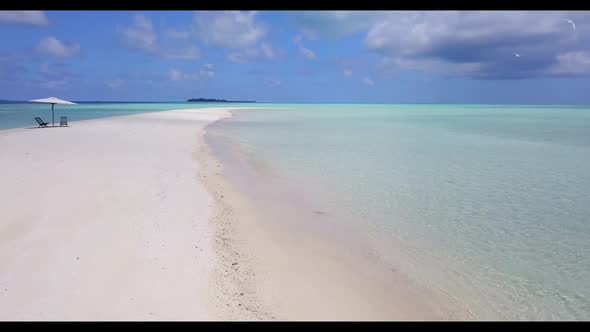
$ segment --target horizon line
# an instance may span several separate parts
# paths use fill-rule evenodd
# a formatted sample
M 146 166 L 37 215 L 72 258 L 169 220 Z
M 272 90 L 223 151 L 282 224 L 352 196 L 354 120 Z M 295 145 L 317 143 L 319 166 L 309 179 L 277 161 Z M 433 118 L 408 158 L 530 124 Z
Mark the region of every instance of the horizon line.
M 388 105 L 419 105 L 423 104 L 440 105 L 518 105 L 525 106 L 529 105 L 534 106 L 590 106 L 590 104 L 564 104 L 542 103 L 476 103 L 454 102 L 403 102 L 399 103 L 393 102 L 354 102 L 332 101 L 315 102 L 301 101 L 258 101 L 252 102 L 244 101 L 242 103 L 267 104 L 365 104 Z M 200 102 L 178 101 L 179 100 L 171 101 L 162 100 L 160 101 L 149 101 L 131 100 L 127 101 L 123 100 L 72 100 L 73 102 L 80 103 L 162 103 L 211 104 L 222 104 L 226 103 L 231 104 L 240 103 L 243 101 L 214 102 Z M 0 103 L 26 103 L 35 104 L 27 100 L 10 100 L 0 99 Z

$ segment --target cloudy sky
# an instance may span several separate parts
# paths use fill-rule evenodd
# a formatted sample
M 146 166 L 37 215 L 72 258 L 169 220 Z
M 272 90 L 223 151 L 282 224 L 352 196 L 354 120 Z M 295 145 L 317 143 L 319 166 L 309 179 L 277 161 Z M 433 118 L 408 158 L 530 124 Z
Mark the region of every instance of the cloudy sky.
M 276 102 L 460 103 L 590 104 L 590 12 L 431 11 L 421 12 L 322 11 L 318 12 L 262 11 L 258 12 L 122 11 L 66 11 L 26 12 L 0 11 L 0 99 L 17 100 L 54 96 L 75 100 L 148 101 L 181 101 L 191 97 L 205 97 Z

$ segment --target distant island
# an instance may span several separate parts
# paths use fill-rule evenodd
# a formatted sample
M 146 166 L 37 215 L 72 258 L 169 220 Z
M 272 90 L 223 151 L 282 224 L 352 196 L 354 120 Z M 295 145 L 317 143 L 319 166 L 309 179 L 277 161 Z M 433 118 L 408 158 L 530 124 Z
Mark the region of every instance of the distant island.
M 190 98 L 192 99 L 188 99 L 187 102 L 214 102 L 233 103 L 254 103 L 257 101 L 230 101 L 223 99 L 203 98 Z

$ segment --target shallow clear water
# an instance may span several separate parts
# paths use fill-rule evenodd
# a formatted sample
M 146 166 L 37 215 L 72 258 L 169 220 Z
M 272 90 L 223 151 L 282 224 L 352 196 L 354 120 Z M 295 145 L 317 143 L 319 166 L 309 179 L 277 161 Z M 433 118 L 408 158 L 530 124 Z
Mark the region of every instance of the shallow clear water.
M 321 204 L 323 211 L 341 216 L 339 222 L 357 226 L 370 236 L 371 244 L 382 259 L 421 283 L 446 293 L 464 303 L 477 319 L 590 320 L 590 108 L 571 106 L 425 105 L 283 105 L 272 105 L 283 109 L 240 110 L 235 117 L 219 122 L 212 129 L 215 133 L 239 143 L 265 171 L 295 187 Z

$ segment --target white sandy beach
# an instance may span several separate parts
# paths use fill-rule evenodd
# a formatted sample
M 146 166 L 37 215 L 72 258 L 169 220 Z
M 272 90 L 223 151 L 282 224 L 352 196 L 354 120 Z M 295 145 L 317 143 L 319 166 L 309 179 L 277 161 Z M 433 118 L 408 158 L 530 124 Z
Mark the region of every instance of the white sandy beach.
M 0 222 L 0 320 L 331 320 L 444 319 L 450 316 L 433 301 L 426 305 L 414 298 L 430 298 L 429 293 L 416 292 L 402 276 L 367 268 L 370 257 L 352 258 L 341 245 L 330 241 L 331 230 L 304 224 L 311 211 L 272 205 L 274 190 L 270 190 L 262 205 L 250 204 L 244 199 L 248 194 L 228 181 L 227 175 L 246 177 L 252 190 L 265 190 L 266 185 L 237 160 L 229 168 L 213 156 L 204 139 L 205 126 L 230 115 L 233 108 L 215 108 L 178 110 L 73 122 L 69 128 L 25 128 L 0 131 L 0 201 L 3 207 Z M 281 214 L 276 208 L 302 220 L 295 228 L 279 221 Z
M 179 320 L 226 319 L 229 314 L 220 303 L 224 301 L 216 291 L 213 273 L 217 261 L 213 246 L 214 230 L 209 222 L 213 201 L 199 179 L 199 165 L 195 157 L 204 128 L 208 123 L 228 114 L 226 107 L 207 109 L 170 111 L 75 122 L 67 128 L 32 129 L 28 128 L 0 131 L 0 201 L 2 205 L 0 223 L 0 320 Z M 233 318 L 249 318 L 234 313 Z

